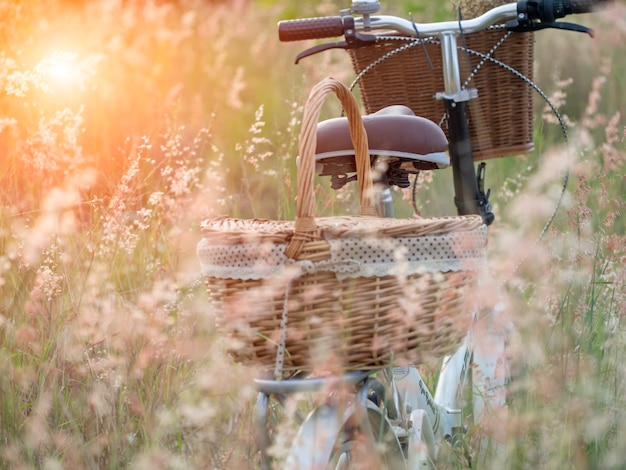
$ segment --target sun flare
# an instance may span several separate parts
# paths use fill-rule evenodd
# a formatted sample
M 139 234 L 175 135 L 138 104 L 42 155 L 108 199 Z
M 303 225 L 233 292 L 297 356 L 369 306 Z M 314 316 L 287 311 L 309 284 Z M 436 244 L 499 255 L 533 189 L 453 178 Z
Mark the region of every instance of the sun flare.
M 40 63 L 38 67 L 42 76 L 50 86 L 71 86 L 79 84 L 82 80 L 83 72 L 77 59 L 77 54 L 65 51 L 56 51 L 45 57 Z
M 50 78 L 58 82 L 73 82 L 76 76 L 76 72 L 73 66 L 67 61 L 58 61 L 51 64 L 49 74 Z

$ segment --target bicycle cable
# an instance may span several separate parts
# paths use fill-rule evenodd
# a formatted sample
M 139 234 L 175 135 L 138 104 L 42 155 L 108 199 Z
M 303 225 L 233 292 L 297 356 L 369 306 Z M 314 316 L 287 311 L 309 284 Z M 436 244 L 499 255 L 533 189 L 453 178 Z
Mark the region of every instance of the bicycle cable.
M 480 67 L 484 60 L 488 60 L 512 73 L 523 80 L 537 92 L 545 101 L 559 122 L 565 143 L 569 143 L 567 126 L 562 116 L 550 99 L 534 82 L 527 77 L 508 65 L 488 55 L 474 50 L 468 49 L 468 53 L 477 55 L 483 59 L 479 65 Z M 533 247 L 537 245 L 542 241 L 555 219 L 561 206 L 566 192 L 569 179 L 569 171 L 567 168 L 563 177 L 560 193 L 553 210 L 540 233 L 534 242 Z M 511 279 L 519 270 L 528 259 L 528 255 L 525 255 L 508 275 L 500 284 L 502 286 L 511 280 Z M 509 31 L 502 41 L 512 33 Z M 468 76 L 466 83 L 470 80 Z
M 495 51 L 512 33 L 508 31 L 486 54 L 469 48 L 465 46 L 457 46 L 458 49 L 481 58 L 480 62 L 472 71 L 463 84 L 462 88 L 465 89 L 481 67 L 488 61 L 503 68 L 521 79 L 537 92 L 550 108 L 553 113 L 558 120 L 566 143 L 568 142 L 568 135 L 567 126 L 559 111 L 550 99 L 536 83 L 512 67 L 496 59 L 492 55 Z M 394 49 L 386 53 L 359 72 L 348 89 L 352 91 L 364 76 L 385 60 L 411 48 L 428 43 L 440 45 L 440 41 L 432 37 L 418 39 L 401 36 L 379 36 L 376 42 L 389 41 L 405 41 L 409 43 Z M 563 179 L 560 193 L 553 211 L 533 244 L 534 247 L 542 241 L 555 219 L 562 204 L 566 192 L 569 179 L 569 170 L 566 169 Z M 518 263 L 500 285 L 502 286 L 510 281 L 528 259 L 526 254 Z M 412 203 L 415 211 L 417 210 L 416 191 L 416 186 L 419 174 L 416 174 L 413 184 Z M 487 29 L 504 29 L 505 25 L 493 25 Z M 441 128 L 446 119 L 445 113 L 439 124 Z

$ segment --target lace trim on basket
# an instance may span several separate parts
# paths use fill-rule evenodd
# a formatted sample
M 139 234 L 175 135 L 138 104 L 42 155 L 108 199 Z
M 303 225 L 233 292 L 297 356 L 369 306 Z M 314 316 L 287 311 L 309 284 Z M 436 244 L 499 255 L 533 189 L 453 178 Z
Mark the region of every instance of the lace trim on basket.
M 203 275 L 217 278 L 251 280 L 264 278 L 279 274 L 287 267 L 299 267 L 303 274 L 324 271 L 334 272 L 339 279 L 351 277 L 381 277 L 389 275 L 409 275 L 419 273 L 474 270 L 485 261 L 485 252 L 487 231 L 485 226 L 469 232 L 457 232 L 417 237 L 379 238 L 371 237 L 327 239 L 330 246 L 330 260 L 317 262 L 291 260 L 284 255 L 286 244 L 275 244 L 243 243 L 235 245 L 227 245 L 212 243 L 203 238 L 198 245 L 198 255 Z

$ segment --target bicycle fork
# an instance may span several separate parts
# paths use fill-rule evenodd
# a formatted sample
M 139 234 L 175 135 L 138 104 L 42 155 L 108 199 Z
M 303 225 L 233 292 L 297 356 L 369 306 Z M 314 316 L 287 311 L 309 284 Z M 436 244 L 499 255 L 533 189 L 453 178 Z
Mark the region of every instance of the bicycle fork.
M 392 390 L 400 419 L 404 424 L 404 432 L 397 429 L 396 433 L 406 442 L 407 465 L 409 469 L 428 468 L 432 463 L 437 461 L 440 444 L 444 439 L 453 441 L 456 434 L 462 432 L 462 410 L 456 407 L 456 401 L 448 406 L 439 400 L 437 394 L 433 397 L 416 367 L 394 367 L 392 371 Z M 441 377 L 448 376 L 446 387 L 458 389 L 458 383 L 454 381 L 457 370 L 450 369 L 446 372 L 447 361 L 442 368 Z M 460 380 L 458 375 L 456 375 L 456 381 Z

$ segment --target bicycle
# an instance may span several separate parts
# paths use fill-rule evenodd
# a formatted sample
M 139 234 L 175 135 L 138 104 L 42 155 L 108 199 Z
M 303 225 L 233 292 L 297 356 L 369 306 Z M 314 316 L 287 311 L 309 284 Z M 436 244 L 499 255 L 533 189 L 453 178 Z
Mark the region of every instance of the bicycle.
M 268 450 L 271 445 L 268 427 L 272 399 L 283 405 L 287 396 L 297 393 L 322 392 L 325 399 L 303 418 L 295 441 L 286 459 L 286 468 L 354 468 L 365 454 L 366 468 L 436 468 L 444 442 L 460 447 L 466 430 L 463 392 L 470 386 L 474 422 L 480 423 L 487 407 L 505 407 L 503 391 L 507 381 L 503 353 L 506 338 L 492 337 L 497 352 L 481 355 L 475 350 L 471 329 L 465 340 L 455 353 L 444 358 L 433 395 L 416 367 L 410 366 L 373 371 L 353 371 L 337 377 L 312 378 L 296 375 L 286 380 L 258 379 L 254 382 L 259 392 L 256 405 L 259 444 L 262 468 L 271 468 L 272 462 Z M 367 128 L 371 154 L 376 155 L 377 145 L 397 144 L 381 153 L 393 156 L 385 163 L 377 207 L 380 216 L 394 217 L 394 208 L 390 185 L 407 186 L 409 174 L 424 169 L 437 169 L 451 165 L 454 180 L 455 204 L 459 215 L 479 214 L 486 226 L 495 221 L 489 200 L 490 193 L 484 188 L 485 164 L 481 163 L 476 172 L 470 138 L 467 103 L 478 95 L 461 81 L 460 55 L 471 50 L 457 41 L 466 35 L 496 27 L 514 32 L 532 32 L 547 28 L 557 28 L 589 33 L 583 26 L 555 21 L 571 13 L 587 13 L 608 2 L 604 0 L 525 0 L 496 7 L 473 19 L 422 24 L 391 16 L 375 16 L 380 6 L 378 0 L 353 0 L 351 11 L 342 11 L 341 16 L 284 21 L 279 24 L 279 39 L 283 41 L 344 37 L 343 41 L 315 46 L 299 55 L 296 61 L 328 49 L 365 50 L 384 41 L 407 41 L 410 47 L 421 47 L 435 40 L 440 46 L 444 89 L 435 97 L 445 104 L 445 118 L 448 124 L 447 158 L 442 151 L 416 147 L 425 143 L 399 138 L 402 129 L 385 125 L 383 116 L 415 116 L 409 108 L 398 102 L 369 116 Z M 335 188 L 350 181 L 345 166 L 351 167 L 350 139 L 340 117 L 339 121 L 321 123 L 318 129 L 318 149 L 316 160 L 323 175 L 331 176 Z M 463 465 L 472 467 L 471 451 L 463 453 Z M 358 78 L 372 70 L 366 66 L 358 72 Z M 493 60 L 491 51 L 480 58 L 484 61 Z M 415 131 L 430 132 L 426 127 L 415 127 Z M 384 58 L 398 54 L 393 48 Z M 486 377 L 491 383 L 491 388 L 486 385 Z

